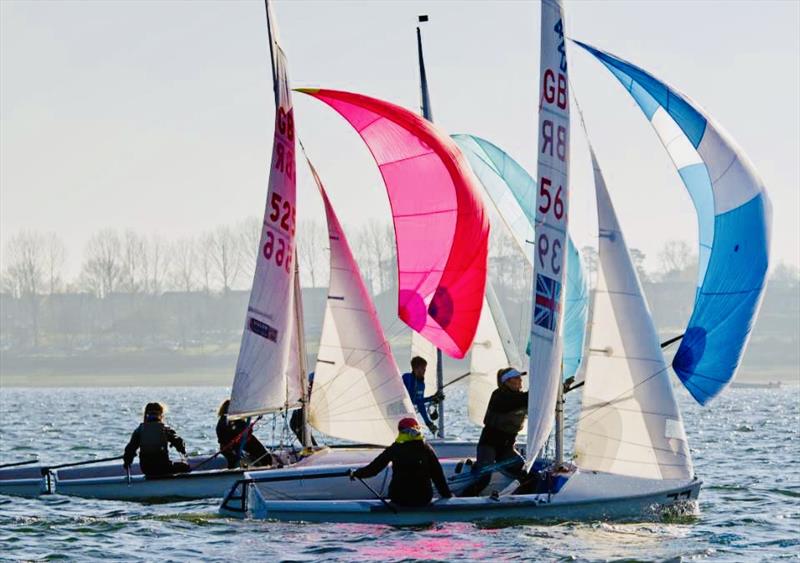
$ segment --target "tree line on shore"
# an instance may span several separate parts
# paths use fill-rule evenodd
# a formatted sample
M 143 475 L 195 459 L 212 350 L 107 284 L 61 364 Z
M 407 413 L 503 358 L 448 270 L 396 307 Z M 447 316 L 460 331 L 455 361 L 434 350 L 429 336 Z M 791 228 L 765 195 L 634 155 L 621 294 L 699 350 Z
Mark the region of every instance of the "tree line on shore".
M 88 240 L 82 256 L 80 272 L 75 279 L 65 279 L 66 249 L 56 235 L 29 231 L 17 233 L 5 242 L 0 292 L 0 351 L 24 353 L 52 350 L 99 349 L 143 349 L 153 347 L 234 346 L 238 340 L 261 235 L 261 222 L 253 217 L 233 226 L 220 226 L 198 236 L 169 241 L 161 237 L 111 229 L 100 230 Z M 680 330 L 691 312 L 696 272 L 696 255 L 685 241 L 667 241 L 658 254 L 658 269 L 646 270 L 644 253 L 634 248 L 630 253 L 643 284 L 660 331 Z M 489 276 L 509 318 L 509 325 L 524 335 L 528 322 L 525 304 L 529 301 L 531 270 L 508 235 L 501 229 L 491 231 Z M 375 297 L 395 294 L 396 270 L 394 234 L 390 224 L 371 221 L 354 230 L 349 240 L 369 290 Z M 796 294 L 800 277 L 796 268 L 780 264 L 772 273 L 776 305 L 771 305 L 769 294 L 762 315 L 771 318 L 760 331 L 770 339 L 795 346 L 798 317 Z M 321 221 L 300 222 L 297 239 L 301 284 L 307 288 L 326 288 L 328 277 L 327 229 Z M 314 291 L 317 306 L 305 307 L 312 325 L 321 323 L 325 290 Z M 597 265 L 596 249 L 584 247 L 581 252 L 591 285 Z M 393 304 L 377 304 L 388 320 L 394 313 Z

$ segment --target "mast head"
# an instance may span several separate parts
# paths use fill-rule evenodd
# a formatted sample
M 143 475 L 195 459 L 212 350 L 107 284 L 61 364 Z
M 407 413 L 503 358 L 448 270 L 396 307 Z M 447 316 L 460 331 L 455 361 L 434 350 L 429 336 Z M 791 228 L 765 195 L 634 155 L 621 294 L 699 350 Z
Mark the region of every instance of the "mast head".
M 423 22 L 427 22 L 429 19 L 428 15 L 419 15 L 418 18 L 418 22 L 423 23 Z

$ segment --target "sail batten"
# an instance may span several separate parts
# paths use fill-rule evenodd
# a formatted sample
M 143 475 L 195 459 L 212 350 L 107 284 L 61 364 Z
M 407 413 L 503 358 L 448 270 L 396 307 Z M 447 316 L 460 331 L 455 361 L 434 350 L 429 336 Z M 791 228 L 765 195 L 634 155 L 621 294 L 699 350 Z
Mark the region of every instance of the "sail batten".
M 321 100 L 341 114 L 361 136 L 377 163 L 388 193 L 394 221 L 399 276 L 398 316 L 410 327 L 451 357 L 462 358 L 469 349 L 479 320 L 485 283 L 489 225 L 473 176 L 457 146 L 425 119 L 399 106 L 358 94 L 329 90 L 299 90 Z
M 728 134 L 693 101 L 637 66 L 582 42 L 574 41 L 604 64 L 632 96 L 650 122 L 673 162 L 691 198 L 697 214 L 699 247 L 697 291 L 694 308 L 672 366 L 685 386 L 699 403 L 706 404 L 724 389 L 735 376 L 763 298 L 769 261 L 769 245 L 771 233 L 771 204 L 762 181 L 745 155 Z

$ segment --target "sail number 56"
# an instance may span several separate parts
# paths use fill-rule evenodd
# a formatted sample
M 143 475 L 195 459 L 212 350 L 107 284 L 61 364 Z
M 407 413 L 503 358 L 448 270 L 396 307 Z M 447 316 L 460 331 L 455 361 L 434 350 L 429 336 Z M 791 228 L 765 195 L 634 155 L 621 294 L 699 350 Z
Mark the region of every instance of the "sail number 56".
M 559 185 L 553 196 L 552 189 L 552 182 L 549 178 L 542 176 L 540 179 L 539 194 L 544 200 L 538 207 L 539 212 L 543 214 L 547 213 L 552 209 L 556 220 L 561 220 L 564 215 L 564 203 L 561 197 L 562 193 L 562 186 Z

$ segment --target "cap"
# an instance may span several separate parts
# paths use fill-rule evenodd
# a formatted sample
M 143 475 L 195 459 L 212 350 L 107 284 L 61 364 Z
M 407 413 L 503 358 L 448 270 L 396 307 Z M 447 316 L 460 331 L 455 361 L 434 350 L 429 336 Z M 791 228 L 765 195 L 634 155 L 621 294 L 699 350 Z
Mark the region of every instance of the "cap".
M 418 421 L 414 418 L 408 417 L 400 420 L 398 424 L 398 430 L 401 431 L 406 429 L 418 427 L 419 425 Z
M 510 379 L 527 375 L 527 372 L 521 372 L 513 368 L 503 374 L 500 378 L 500 384 L 504 383 Z

